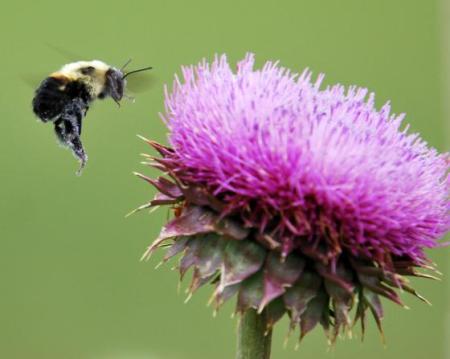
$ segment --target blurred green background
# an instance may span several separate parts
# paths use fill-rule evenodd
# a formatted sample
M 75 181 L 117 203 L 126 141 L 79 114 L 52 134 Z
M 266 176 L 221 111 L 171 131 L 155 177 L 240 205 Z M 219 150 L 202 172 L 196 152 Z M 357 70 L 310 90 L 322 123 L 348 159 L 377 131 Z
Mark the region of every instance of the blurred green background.
M 73 359 L 148 359 L 233 358 L 235 345 L 236 319 L 230 319 L 232 308 L 229 304 L 215 319 L 206 304 L 210 292 L 203 290 L 185 305 L 183 293 L 177 295 L 177 275 L 166 266 L 156 271 L 157 257 L 146 263 L 138 262 L 141 254 L 158 233 L 167 213 L 164 209 L 152 214 L 141 213 L 125 219 L 124 214 L 151 198 L 154 192 L 148 185 L 132 176 L 134 170 L 153 173 L 141 166 L 139 153 L 149 150 L 136 134 L 162 141 L 166 140 L 166 131 L 157 114 L 163 109 L 163 84 L 171 82 L 180 65 L 193 63 L 225 51 L 232 62 L 242 58 L 247 50 L 255 52 L 259 64 L 268 59 L 279 59 L 282 64 L 298 72 L 308 66 L 316 73 L 325 72 L 327 83 L 359 84 L 376 92 L 379 105 L 390 99 L 395 112 L 406 112 L 413 129 L 440 150 L 446 150 L 441 85 L 443 74 L 441 66 L 438 1 L 385 0 L 243 1 L 182 1 L 114 2 L 72 1 L 3 1 L 0 17 L 1 71 L 0 107 L 1 111 L 0 228 L 1 243 L 0 274 L 0 358 Z M 70 153 L 58 147 L 51 127 L 36 120 L 31 111 L 32 83 L 76 58 L 66 58 L 46 44 L 62 48 L 88 59 L 98 58 L 119 67 L 131 56 L 134 60 L 130 68 L 153 64 L 152 85 L 146 91 L 135 95 L 136 103 L 124 102 L 120 110 L 111 100 L 94 103 L 84 125 L 84 143 L 89 155 L 88 165 L 80 179 L 74 175 L 77 163 Z M 433 303 L 431 307 L 404 296 L 410 311 L 388 305 L 384 324 L 388 347 L 383 346 L 374 326 L 370 324 L 365 342 L 355 339 L 341 341 L 329 351 L 321 329 L 316 329 L 295 352 L 295 335 L 283 349 L 283 339 L 287 331 L 286 320 L 276 327 L 272 358 L 369 358 L 399 359 L 445 358 L 448 274 L 441 283 L 420 281 L 415 284 Z M 448 249 L 430 253 L 443 273 L 447 272 Z

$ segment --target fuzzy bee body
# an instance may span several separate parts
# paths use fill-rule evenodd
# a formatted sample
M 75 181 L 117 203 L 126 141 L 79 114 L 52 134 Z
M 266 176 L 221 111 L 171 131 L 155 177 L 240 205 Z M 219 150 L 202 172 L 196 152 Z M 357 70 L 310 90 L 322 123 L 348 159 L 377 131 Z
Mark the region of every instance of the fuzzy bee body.
M 80 138 L 81 134 L 82 124 L 91 103 L 98 98 L 102 99 L 110 97 L 118 104 L 123 96 L 126 82 L 124 73 L 120 70 L 110 66 L 101 61 L 95 60 L 93 61 L 80 61 L 65 65 L 58 71 L 51 74 L 41 82 L 35 93 L 32 103 L 33 111 L 39 119 L 45 122 L 53 122 L 55 133 L 61 144 L 70 148 L 81 164 L 79 172 L 86 165 L 87 157 Z

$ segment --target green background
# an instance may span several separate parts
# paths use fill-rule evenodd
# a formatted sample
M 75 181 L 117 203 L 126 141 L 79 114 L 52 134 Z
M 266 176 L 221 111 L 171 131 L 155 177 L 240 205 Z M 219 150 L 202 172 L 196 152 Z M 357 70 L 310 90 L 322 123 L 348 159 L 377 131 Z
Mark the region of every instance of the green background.
M 395 112 L 406 112 L 413 131 L 419 131 L 427 141 L 441 150 L 446 149 L 442 100 L 438 1 L 403 0 L 342 1 L 162 1 L 133 2 L 89 1 L 16 1 L 3 2 L 0 16 L 1 70 L 0 109 L 1 113 L 0 224 L 0 358 L 66 359 L 233 358 L 235 345 L 236 319 L 229 319 L 232 309 L 229 304 L 215 319 L 206 304 L 210 292 L 203 290 L 185 305 L 183 293 L 177 295 L 177 275 L 167 266 L 155 271 L 157 256 L 147 263 L 139 262 L 141 254 L 158 233 L 167 213 L 164 209 L 150 215 L 144 212 L 125 219 L 124 214 L 151 198 L 154 192 L 148 185 L 131 175 L 134 170 L 155 174 L 140 165 L 139 153 L 149 150 L 136 133 L 164 142 L 167 133 L 157 114 L 163 109 L 163 84 L 171 82 L 180 65 L 193 63 L 225 51 L 233 62 L 243 57 L 246 51 L 256 52 L 258 64 L 268 59 L 279 59 L 282 64 L 296 71 L 309 67 L 316 73 L 325 72 L 327 83 L 359 84 L 376 92 L 378 105 L 390 99 Z M 42 124 L 33 117 L 30 104 L 36 82 L 65 63 L 79 58 L 66 58 L 46 44 L 65 49 L 87 59 L 97 58 L 120 67 L 130 56 L 135 60 L 129 68 L 153 64 L 151 87 L 137 95 L 135 104 L 125 101 L 120 109 L 110 100 L 95 103 L 85 121 L 83 139 L 89 155 L 89 164 L 80 178 L 73 175 L 78 165 L 69 152 L 58 148 L 51 126 Z M 447 276 L 441 283 L 420 281 L 415 286 L 433 302 L 432 308 L 403 295 L 411 311 L 387 304 L 384 324 L 388 347 L 383 346 L 374 326 L 370 324 L 365 342 L 345 339 L 329 350 L 321 329 L 314 330 L 295 352 L 296 334 L 283 349 L 283 338 L 287 331 L 286 320 L 277 326 L 273 347 L 273 358 L 369 358 L 398 359 L 445 358 L 445 330 Z M 443 273 L 447 272 L 446 259 L 448 249 L 431 253 Z

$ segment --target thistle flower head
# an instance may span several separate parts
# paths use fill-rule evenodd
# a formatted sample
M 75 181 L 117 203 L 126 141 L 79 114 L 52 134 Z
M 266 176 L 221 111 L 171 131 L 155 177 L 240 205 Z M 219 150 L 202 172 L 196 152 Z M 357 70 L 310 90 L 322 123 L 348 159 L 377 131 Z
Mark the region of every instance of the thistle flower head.
M 388 103 L 377 111 L 373 96 L 366 89 L 336 85 L 321 89 L 322 75 L 313 81 L 310 71 L 294 74 L 270 61 L 259 70 L 254 70 L 254 56 L 248 55 L 232 71 L 225 56 L 216 57 L 211 65 L 205 61 L 198 65 L 183 68 L 183 81 L 177 78 L 171 92 L 166 91 L 166 112 L 163 117 L 170 130 L 168 147 L 149 142 L 162 154 L 150 164 L 169 173 L 171 179 L 147 179 L 161 192 L 148 205 L 170 204 L 177 207 L 176 218 L 167 225 L 150 251 L 167 239 L 176 239 L 166 258 L 182 251 L 185 255 L 179 264 L 182 276 L 190 266 L 194 268 L 192 290 L 218 277 L 215 295 L 219 304 L 238 292 L 238 311 L 253 307 L 273 313 L 272 324 L 286 311 L 290 315 L 292 326 L 300 325 L 302 336 L 319 322 L 325 327 L 334 326 L 334 339 L 341 328 L 350 327 L 349 310 L 357 304 L 356 316 L 363 321 L 365 310 L 370 307 L 379 325 L 383 312 L 377 295 L 382 295 L 400 304 L 401 300 L 392 288 L 402 288 L 420 297 L 405 281 L 401 275 L 419 275 L 413 267 L 428 267 L 424 249 L 436 246 L 439 238 L 450 228 L 448 160 L 424 142 L 417 134 L 409 134 L 407 126 L 402 126 L 403 115 L 392 115 Z

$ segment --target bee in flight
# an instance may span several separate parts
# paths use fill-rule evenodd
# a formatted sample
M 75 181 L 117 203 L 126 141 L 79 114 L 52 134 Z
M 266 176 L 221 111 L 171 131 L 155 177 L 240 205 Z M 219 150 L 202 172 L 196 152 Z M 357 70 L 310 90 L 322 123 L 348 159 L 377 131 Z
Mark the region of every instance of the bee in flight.
M 80 136 L 81 136 L 82 124 L 91 103 L 95 100 L 110 97 L 119 105 L 126 87 L 126 77 L 133 73 L 150 70 L 151 66 L 144 68 L 124 73 L 124 68 L 128 65 L 129 61 L 120 69 L 110 66 L 99 60 L 79 61 L 64 65 L 59 71 L 52 73 L 41 82 L 35 93 L 32 103 L 33 111 L 40 120 L 53 123 L 56 136 L 61 144 L 69 148 L 80 162 L 80 167 L 76 174 L 80 174 L 87 161 L 87 155 L 83 147 Z

